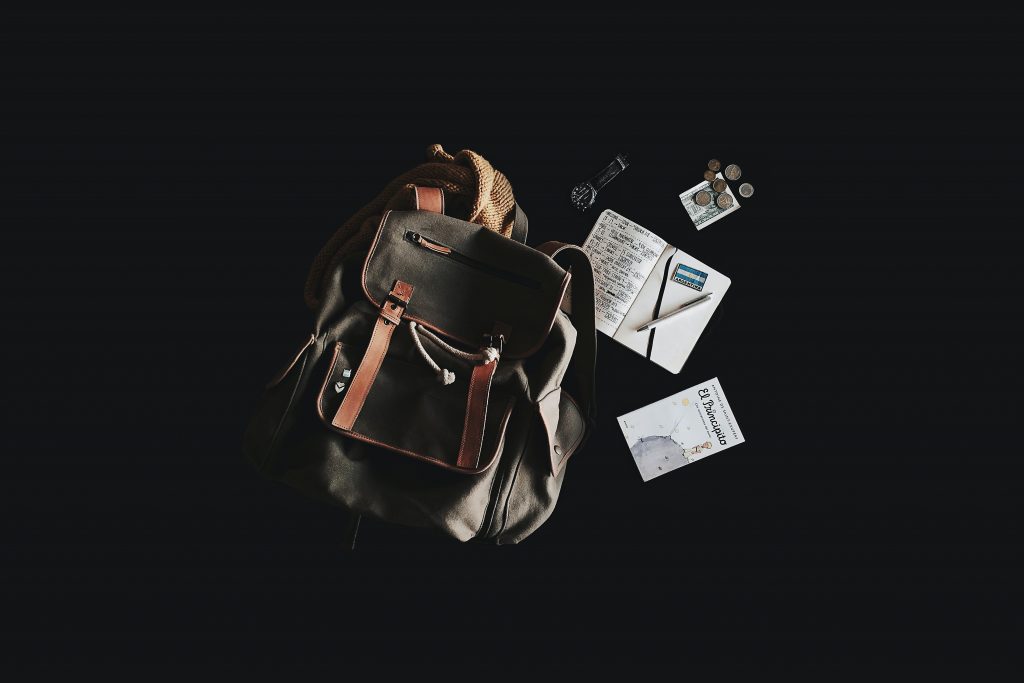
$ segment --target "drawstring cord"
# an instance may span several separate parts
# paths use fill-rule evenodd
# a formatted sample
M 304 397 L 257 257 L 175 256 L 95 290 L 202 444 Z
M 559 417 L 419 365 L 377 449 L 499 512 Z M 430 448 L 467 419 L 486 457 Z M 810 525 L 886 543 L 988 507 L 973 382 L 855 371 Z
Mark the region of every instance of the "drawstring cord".
M 455 380 L 455 373 L 449 370 L 442 368 L 436 363 L 423 346 L 420 335 L 424 336 L 443 350 L 454 356 L 481 366 L 499 360 L 500 353 L 496 348 L 489 346 L 476 353 L 469 353 L 453 347 L 429 330 L 410 320 L 409 325 L 410 334 L 415 346 L 422 357 L 438 376 L 439 380 L 445 385 L 452 384 Z

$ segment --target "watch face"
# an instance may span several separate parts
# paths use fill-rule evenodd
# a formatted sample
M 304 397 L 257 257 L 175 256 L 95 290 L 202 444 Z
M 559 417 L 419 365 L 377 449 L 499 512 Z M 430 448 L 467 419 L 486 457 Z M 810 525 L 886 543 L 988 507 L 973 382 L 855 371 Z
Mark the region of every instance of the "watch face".
M 596 194 L 592 186 L 588 183 L 581 183 L 574 187 L 571 192 L 571 200 L 574 206 L 580 210 L 584 210 L 590 207 L 594 202 Z

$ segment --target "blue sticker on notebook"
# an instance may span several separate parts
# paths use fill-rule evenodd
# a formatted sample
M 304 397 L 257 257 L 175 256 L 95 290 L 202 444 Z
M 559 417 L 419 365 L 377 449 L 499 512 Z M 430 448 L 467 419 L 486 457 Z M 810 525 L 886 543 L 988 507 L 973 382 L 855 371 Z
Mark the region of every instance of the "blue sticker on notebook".
M 701 292 L 708 278 L 708 273 L 692 268 L 681 263 L 676 265 L 675 272 L 672 279 L 674 281 L 694 289 Z

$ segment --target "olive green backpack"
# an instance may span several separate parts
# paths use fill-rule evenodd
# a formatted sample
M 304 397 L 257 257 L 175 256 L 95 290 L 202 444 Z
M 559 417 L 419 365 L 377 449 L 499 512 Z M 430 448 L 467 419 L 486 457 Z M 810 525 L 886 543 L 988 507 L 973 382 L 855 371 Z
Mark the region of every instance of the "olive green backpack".
M 577 247 L 549 242 L 536 249 L 526 246 L 527 220 L 517 204 L 512 238 L 445 214 L 441 189 L 415 187 L 417 210 L 385 212 L 368 251 L 343 258 L 326 273 L 325 284 L 308 337 L 287 365 L 269 384 L 243 439 L 246 455 L 263 473 L 313 497 L 342 506 L 353 513 L 398 524 L 436 529 L 459 540 L 488 539 L 500 544 L 515 543 L 527 537 L 549 517 L 557 501 L 569 459 L 586 437 L 594 415 L 595 322 L 593 273 L 586 254 Z

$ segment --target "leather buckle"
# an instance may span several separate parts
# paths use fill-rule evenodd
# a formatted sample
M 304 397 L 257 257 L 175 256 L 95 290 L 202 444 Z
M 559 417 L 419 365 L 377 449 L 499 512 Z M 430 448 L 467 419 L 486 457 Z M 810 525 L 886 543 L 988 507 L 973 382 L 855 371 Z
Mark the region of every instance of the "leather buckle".
M 401 318 L 405 311 L 408 303 L 392 293 L 387 296 L 380 309 L 380 316 L 387 322 L 396 326 L 400 324 Z
M 498 350 L 499 354 L 503 353 L 503 349 L 505 341 L 505 337 L 504 334 L 485 334 L 484 336 L 485 344 Z
M 400 298 L 393 293 L 389 293 L 386 297 L 386 301 L 388 301 L 398 305 L 402 307 L 403 309 L 407 307 L 408 302 Z

